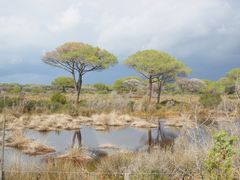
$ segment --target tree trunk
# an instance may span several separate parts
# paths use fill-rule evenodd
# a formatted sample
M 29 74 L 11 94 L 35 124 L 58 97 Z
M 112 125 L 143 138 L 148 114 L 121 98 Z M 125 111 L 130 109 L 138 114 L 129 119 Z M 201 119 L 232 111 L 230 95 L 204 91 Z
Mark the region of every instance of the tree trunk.
M 159 79 L 158 82 L 158 89 L 157 100 L 157 104 L 160 104 L 160 98 L 162 90 L 162 83 Z
M 72 76 L 74 80 L 74 88 L 76 92 L 77 90 L 77 81 L 75 75 L 75 71 L 73 69 Z
M 152 94 L 152 76 L 150 76 L 149 79 L 149 104 L 151 102 Z
M 66 93 L 66 89 L 64 85 L 62 88 L 62 93 Z
M 78 104 L 80 99 L 80 94 L 82 86 L 82 75 L 79 75 L 79 79 L 77 85 L 77 95 L 76 104 Z

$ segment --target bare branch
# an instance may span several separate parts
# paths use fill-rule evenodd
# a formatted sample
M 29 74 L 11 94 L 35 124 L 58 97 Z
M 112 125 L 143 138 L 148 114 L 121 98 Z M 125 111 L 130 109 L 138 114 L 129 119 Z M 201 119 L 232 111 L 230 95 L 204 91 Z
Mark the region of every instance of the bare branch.
M 71 63 L 67 61 L 65 62 L 61 62 L 61 61 L 49 58 L 47 59 L 43 59 L 43 60 L 45 63 L 56 67 L 61 68 L 71 73 L 72 73 L 73 69 L 73 64 L 75 63 L 71 62 Z

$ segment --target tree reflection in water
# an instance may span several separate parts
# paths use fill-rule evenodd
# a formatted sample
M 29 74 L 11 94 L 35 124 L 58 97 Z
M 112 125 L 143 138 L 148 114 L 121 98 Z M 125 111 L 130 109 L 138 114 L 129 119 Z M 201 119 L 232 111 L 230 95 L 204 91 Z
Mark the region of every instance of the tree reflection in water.
M 81 132 L 82 131 L 78 130 L 76 131 L 75 131 L 73 136 L 72 143 L 72 149 L 74 147 L 76 139 L 77 139 L 78 144 L 78 148 L 80 148 L 82 145 L 82 137 Z

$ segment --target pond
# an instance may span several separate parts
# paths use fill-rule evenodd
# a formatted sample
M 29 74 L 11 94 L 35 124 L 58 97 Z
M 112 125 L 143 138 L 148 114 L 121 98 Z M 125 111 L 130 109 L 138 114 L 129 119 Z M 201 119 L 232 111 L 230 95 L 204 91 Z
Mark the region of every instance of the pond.
M 103 148 L 99 146 L 109 144 L 114 146 L 121 150 L 132 151 L 145 151 L 148 147 L 148 129 L 144 129 L 127 127 L 118 128 L 114 127 L 111 128 L 107 131 L 96 131 L 94 127 L 86 126 L 81 126 L 82 144 L 83 146 L 93 150 L 104 150 L 109 154 L 117 152 L 111 149 Z M 45 155 L 36 156 L 32 156 L 26 155 L 15 149 L 10 148 L 6 148 L 5 157 L 5 162 L 7 166 L 12 165 L 12 162 L 17 162 L 21 164 L 27 164 L 32 163 L 36 165 L 41 164 L 42 159 L 47 156 L 54 156 L 58 154 L 62 154 L 68 150 L 71 146 L 73 137 L 75 131 L 62 131 L 58 132 L 52 131 L 44 133 L 28 129 L 25 129 L 23 133 L 27 137 L 35 140 L 50 147 L 53 147 L 56 151 L 56 153 L 52 153 Z M 162 122 L 161 128 L 165 136 L 171 138 L 176 137 L 180 134 L 180 130 L 176 128 L 166 128 Z M 152 136 L 155 137 L 157 136 L 157 128 L 152 128 Z

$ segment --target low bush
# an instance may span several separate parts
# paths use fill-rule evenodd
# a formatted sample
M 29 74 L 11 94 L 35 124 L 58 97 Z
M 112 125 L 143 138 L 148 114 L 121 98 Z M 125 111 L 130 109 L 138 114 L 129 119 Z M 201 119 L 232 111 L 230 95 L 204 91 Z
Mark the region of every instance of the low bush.
M 235 88 L 236 90 L 235 86 L 229 86 L 225 87 L 225 93 L 229 95 L 232 94 L 236 93 L 235 92 Z
M 13 88 L 8 91 L 10 94 L 17 94 L 21 92 L 22 90 L 23 89 L 19 86 L 17 86 Z
M 199 102 L 205 107 L 210 108 L 218 106 L 221 102 L 222 100 L 221 95 L 219 93 L 215 93 L 211 92 L 213 93 L 208 92 L 204 92 L 204 93 L 200 95 L 200 97 Z
M 67 102 L 66 96 L 58 92 L 56 93 L 54 93 L 51 98 L 51 102 L 56 103 L 62 104 L 66 104 Z
M 233 158 L 235 154 L 234 148 L 233 145 L 236 140 L 236 137 L 228 135 L 225 131 L 221 131 L 213 135 L 214 144 L 208 155 L 207 159 L 205 161 L 205 167 L 210 178 L 210 179 L 229 180 L 233 179 L 233 166 L 232 168 L 233 162 Z
M 110 90 L 109 86 L 106 85 L 101 83 L 96 83 L 98 84 L 94 84 L 93 86 L 96 90 L 97 92 L 101 94 L 105 94 L 109 92 Z
M 33 87 L 31 91 L 33 94 L 46 93 L 46 90 L 44 88 L 40 87 Z
M 12 108 L 14 106 L 18 105 L 20 101 L 20 98 L 16 97 L 12 98 L 8 97 L 0 97 L 0 109 L 1 111 L 4 107 L 8 108 Z

